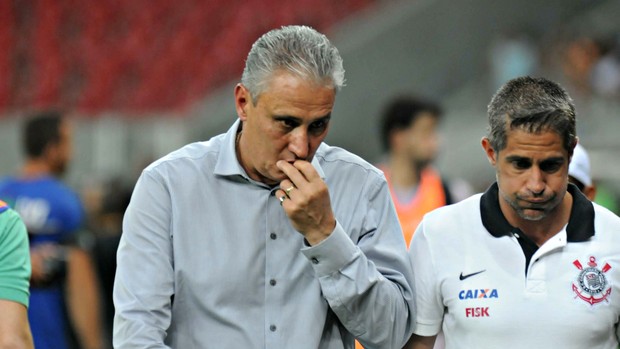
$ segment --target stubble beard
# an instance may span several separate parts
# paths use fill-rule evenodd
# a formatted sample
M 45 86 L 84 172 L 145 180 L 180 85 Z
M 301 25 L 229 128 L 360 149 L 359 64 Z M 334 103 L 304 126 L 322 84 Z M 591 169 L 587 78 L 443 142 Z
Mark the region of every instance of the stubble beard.
M 516 194 L 514 198 L 502 193 L 502 197 L 512 208 L 519 217 L 525 220 L 535 222 L 540 221 L 549 216 L 549 213 L 557 207 L 559 203 L 556 202 L 556 195 L 554 195 L 547 200 L 543 206 L 538 207 L 534 208 L 530 207 L 523 207 L 518 203 L 522 201 L 528 201 L 521 198 Z M 532 212 L 536 214 L 528 213 Z

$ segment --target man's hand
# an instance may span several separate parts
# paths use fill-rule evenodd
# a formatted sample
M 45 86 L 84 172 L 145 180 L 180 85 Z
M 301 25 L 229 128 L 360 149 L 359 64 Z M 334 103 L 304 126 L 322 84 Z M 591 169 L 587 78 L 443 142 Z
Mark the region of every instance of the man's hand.
M 276 193 L 277 198 L 286 197 L 281 203 L 294 228 L 302 234 L 310 245 L 316 245 L 329 236 L 335 228 L 336 222 L 331 206 L 329 194 L 327 186 L 313 167 L 311 163 L 302 160 L 298 160 L 291 164 L 285 161 L 278 161 L 277 165 L 289 178 L 280 182 L 280 189 Z
M 65 257 L 62 249 L 63 248 L 54 243 L 44 243 L 30 248 L 31 270 L 31 282 L 35 285 L 41 285 L 53 281 L 54 277 L 58 276 L 59 273 L 64 273 L 64 266 L 61 264 L 65 262 Z

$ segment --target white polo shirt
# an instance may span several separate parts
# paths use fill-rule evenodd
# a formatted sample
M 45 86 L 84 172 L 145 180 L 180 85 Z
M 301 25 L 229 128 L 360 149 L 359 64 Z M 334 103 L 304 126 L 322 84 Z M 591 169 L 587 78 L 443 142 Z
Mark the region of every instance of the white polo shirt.
M 417 308 L 414 333 L 423 336 L 435 335 L 443 328 L 447 349 L 456 348 L 576 348 L 617 348 L 620 308 L 620 218 L 601 206 L 591 203 L 573 184 L 568 187 L 574 199 L 569 223 L 565 228 L 538 248 L 516 228 L 512 227 L 503 216 L 499 207 L 497 183 L 482 194 L 477 194 L 459 203 L 440 208 L 426 215 L 414 235 L 410 250 L 414 271 Z

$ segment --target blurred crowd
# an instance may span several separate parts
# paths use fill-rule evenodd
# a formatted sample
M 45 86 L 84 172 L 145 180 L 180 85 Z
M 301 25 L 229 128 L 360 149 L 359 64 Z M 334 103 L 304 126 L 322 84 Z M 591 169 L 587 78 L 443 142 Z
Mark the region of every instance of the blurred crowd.
M 587 99 L 593 97 L 601 97 L 616 101 L 620 99 L 620 33 L 613 33 L 596 35 L 580 34 L 555 33 L 537 40 L 523 31 L 506 33 L 497 37 L 491 46 L 490 53 L 490 65 L 493 88 L 500 86 L 508 79 L 518 76 L 542 74 L 554 76 L 573 94 L 573 98 L 577 100 Z
M 562 50 L 561 69 L 566 79 L 567 87 L 578 93 L 578 97 L 585 98 L 594 95 L 617 100 L 620 96 L 620 34 L 615 34 L 604 37 L 578 36 L 562 44 Z

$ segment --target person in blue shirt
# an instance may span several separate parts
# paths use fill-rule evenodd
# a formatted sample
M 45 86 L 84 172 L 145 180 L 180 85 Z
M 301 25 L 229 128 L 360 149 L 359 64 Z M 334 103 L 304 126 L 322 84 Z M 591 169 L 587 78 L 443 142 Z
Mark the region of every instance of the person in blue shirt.
M 59 112 L 43 112 L 33 116 L 26 122 L 23 135 L 23 143 L 26 157 L 20 175 L 7 177 L 0 182 L 0 198 L 8 202 L 21 216 L 28 230 L 32 268 L 30 306 L 28 311 L 35 347 L 39 349 L 69 349 L 72 338 L 76 338 L 80 347 L 86 349 L 98 349 L 102 347 L 100 328 L 98 288 L 91 259 L 88 252 L 74 244 L 76 234 L 84 219 L 84 212 L 79 196 L 59 179 L 65 172 L 72 155 L 72 125 Z

